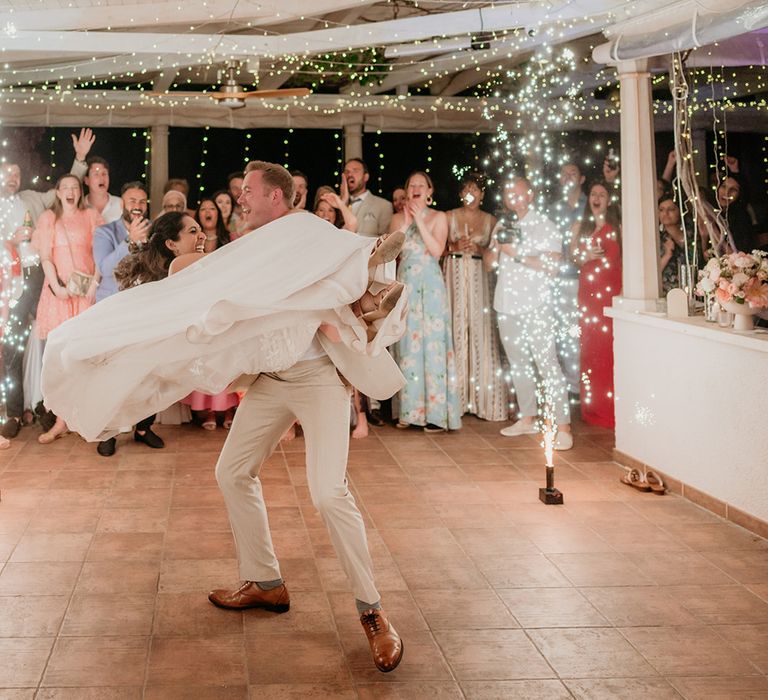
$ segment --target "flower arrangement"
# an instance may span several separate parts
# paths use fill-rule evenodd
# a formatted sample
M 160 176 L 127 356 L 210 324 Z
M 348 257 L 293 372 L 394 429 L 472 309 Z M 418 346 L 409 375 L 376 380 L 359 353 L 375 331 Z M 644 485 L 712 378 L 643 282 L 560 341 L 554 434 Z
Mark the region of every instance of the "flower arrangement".
M 768 254 L 762 251 L 756 250 L 750 254 L 742 252 L 711 258 L 700 272 L 696 290 L 699 295 L 714 293 L 718 302 L 722 304 L 730 302 L 747 306 L 755 310 L 768 307 Z

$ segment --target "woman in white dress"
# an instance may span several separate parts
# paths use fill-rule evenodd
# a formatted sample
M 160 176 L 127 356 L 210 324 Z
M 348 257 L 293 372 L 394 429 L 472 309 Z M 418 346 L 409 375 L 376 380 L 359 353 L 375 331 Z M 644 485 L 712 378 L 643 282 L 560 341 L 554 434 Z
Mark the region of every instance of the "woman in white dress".
M 370 287 L 370 268 L 395 255 L 386 241 L 375 248 L 378 242 L 343 231 L 307 212 L 296 212 L 276 220 L 218 250 L 166 279 L 145 283 L 110 297 L 50 333 L 45 352 L 42 382 L 46 405 L 88 440 L 103 440 L 118 433 L 121 427 L 165 408 L 195 390 L 217 394 L 239 376 L 278 371 L 291 367 L 306 353 L 321 323 L 337 327 L 341 342 L 354 351 L 375 356 L 403 334 L 408 295 L 403 293 L 387 317 L 377 321 L 378 333 L 369 341 L 365 328 L 350 307 Z M 374 293 L 387 285 L 377 266 Z M 81 399 L 98 395 L 99 402 Z

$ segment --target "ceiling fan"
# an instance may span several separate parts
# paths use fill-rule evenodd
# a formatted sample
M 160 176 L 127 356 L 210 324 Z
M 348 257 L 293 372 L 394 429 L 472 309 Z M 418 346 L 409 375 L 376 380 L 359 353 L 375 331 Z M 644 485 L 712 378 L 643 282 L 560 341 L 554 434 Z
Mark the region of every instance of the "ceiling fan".
M 178 98 L 207 96 L 215 100 L 220 105 L 234 109 L 245 107 L 247 99 L 260 99 L 294 97 L 302 97 L 312 93 L 308 88 L 294 88 L 248 91 L 235 80 L 235 66 L 230 65 L 226 67 L 226 78 L 219 90 L 212 92 L 175 91 L 171 92 L 152 92 L 144 93 L 154 97 L 167 98 Z

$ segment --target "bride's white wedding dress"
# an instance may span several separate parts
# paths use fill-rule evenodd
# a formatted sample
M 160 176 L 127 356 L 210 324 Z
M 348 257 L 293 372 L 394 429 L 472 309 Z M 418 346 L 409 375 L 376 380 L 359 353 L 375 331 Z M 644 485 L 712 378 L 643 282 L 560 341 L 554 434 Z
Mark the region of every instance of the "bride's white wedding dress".
M 292 366 L 305 354 L 321 322 L 328 322 L 339 328 L 343 343 L 357 352 L 375 355 L 403 335 L 408 294 L 404 294 L 371 343 L 367 342 L 365 331 L 348 306 L 368 288 L 368 259 L 375 240 L 340 230 L 310 213 L 288 214 L 233 242 L 169 278 L 125 290 L 102 301 L 58 327 L 48 337 L 43 360 L 42 386 L 45 404 L 87 440 L 102 440 L 118 433 L 120 429 L 164 409 L 195 390 L 216 395 L 240 375 L 279 371 Z

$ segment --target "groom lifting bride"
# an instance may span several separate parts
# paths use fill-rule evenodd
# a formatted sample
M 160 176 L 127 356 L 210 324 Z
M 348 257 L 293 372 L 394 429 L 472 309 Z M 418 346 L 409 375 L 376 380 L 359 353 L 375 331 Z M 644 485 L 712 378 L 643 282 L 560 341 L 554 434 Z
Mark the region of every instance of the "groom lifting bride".
M 346 481 L 349 433 L 350 384 L 373 398 L 389 398 L 403 386 L 404 378 L 385 348 L 403 335 L 408 304 L 403 289 L 385 279 L 383 264 L 395 258 L 403 241 L 402 233 L 379 242 L 342 231 L 313 215 L 292 209 L 294 181 L 288 171 L 276 164 L 255 161 L 248 164 L 239 202 L 251 233 L 164 280 L 135 287 L 109 298 L 62 326 L 49 337 L 44 360 L 43 387 L 46 404 L 89 440 L 103 439 L 134 418 L 161 409 L 195 389 L 215 393 L 234 380 L 237 387 L 248 386 L 216 466 L 216 478 L 224 497 L 237 547 L 240 583 L 232 588 L 212 590 L 208 599 L 218 607 L 237 610 L 261 608 L 279 613 L 289 610 L 290 599 L 273 547 L 259 473 L 288 427 L 298 418 L 305 434 L 307 479 L 312 501 L 327 527 L 336 552 L 351 583 L 361 621 L 377 668 L 387 673 L 402 661 L 403 642 L 384 614 L 374 580 L 363 520 Z M 358 317 L 361 297 L 378 306 L 373 329 Z M 114 396 L 106 410 L 103 400 L 97 408 L 72 404 L 77 396 Z M 141 323 L 139 311 L 154 301 L 153 324 Z M 117 317 L 122 320 L 112 333 L 106 325 Z M 117 381 L 117 391 L 103 391 Z
M 258 476 L 262 464 L 271 455 L 283 435 L 297 418 L 301 423 L 306 443 L 307 479 L 311 498 L 327 527 L 336 552 L 352 585 L 361 622 L 369 639 L 374 662 L 381 671 L 390 672 L 401 662 L 403 643 L 381 609 L 380 595 L 375 587 L 363 520 L 347 484 L 346 474 L 349 434 L 349 390 L 338 374 L 343 371 L 346 379 L 365 393 L 381 394 L 380 387 L 367 388 L 369 357 L 350 351 L 340 342 L 334 328 L 323 324 L 301 360 L 283 372 L 260 374 L 248 390 L 236 414 L 233 425 L 216 466 L 216 478 L 224 496 L 237 546 L 242 585 L 232 590 L 212 590 L 208 599 L 219 607 L 238 609 L 256 607 L 282 612 L 289 609 L 290 600 L 273 550 L 266 509 Z M 251 162 L 247 168 L 239 203 L 250 229 L 256 229 L 292 213 L 293 181 L 288 171 L 274 164 Z M 402 375 L 386 353 L 382 354 L 377 381 L 387 385 L 385 393 L 394 394 L 402 385 Z M 307 215 L 295 214 L 297 225 L 302 225 Z

